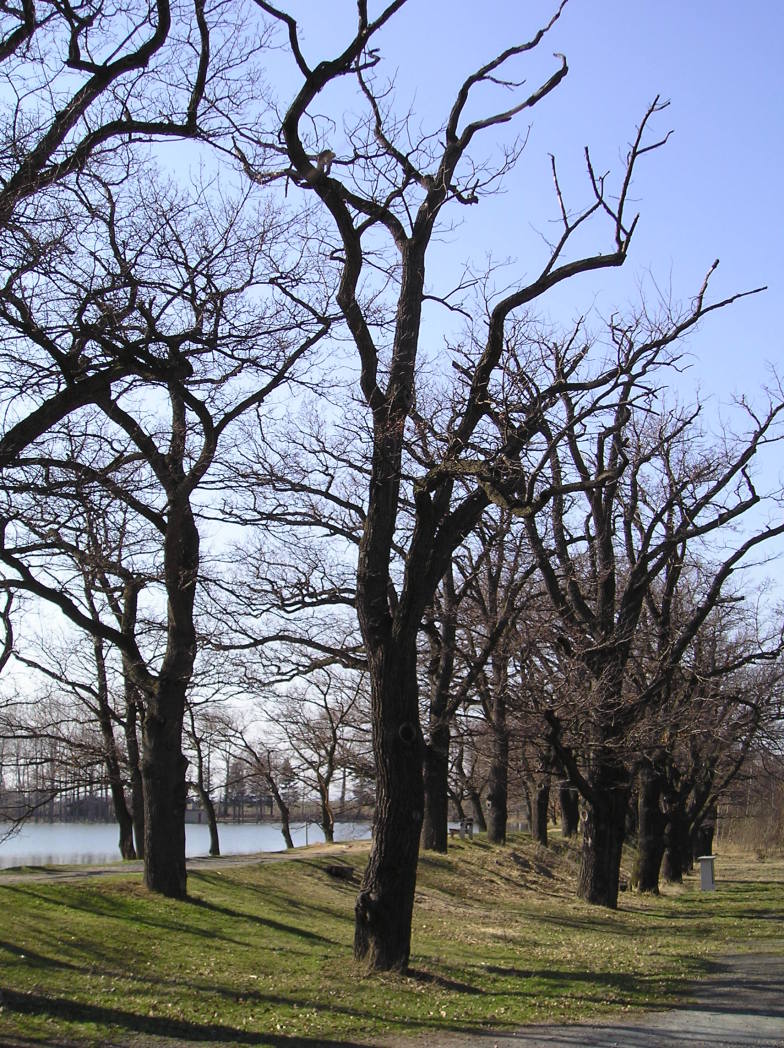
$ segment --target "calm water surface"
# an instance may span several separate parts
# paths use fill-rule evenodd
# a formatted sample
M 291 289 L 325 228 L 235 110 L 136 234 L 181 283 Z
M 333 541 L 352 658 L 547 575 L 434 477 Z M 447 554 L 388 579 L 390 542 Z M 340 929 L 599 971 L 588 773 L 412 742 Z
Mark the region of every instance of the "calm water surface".
M 113 823 L 28 823 L 13 837 L 0 843 L 0 868 L 23 865 L 74 864 L 93 864 L 114 861 L 121 859 L 118 846 L 119 830 Z M 255 824 L 219 824 L 221 854 L 226 855 L 283 850 L 285 846 L 279 823 L 267 822 Z M 209 849 L 209 831 L 205 824 L 186 824 L 186 856 L 193 857 L 207 854 Z M 295 845 L 323 842 L 324 836 L 314 824 L 292 823 L 291 830 Z M 369 823 L 338 823 L 335 827 L 336 840 L 362 839 L 371 836 Z M 0 841 L 8 829 L 7 825 L 0 824 Z

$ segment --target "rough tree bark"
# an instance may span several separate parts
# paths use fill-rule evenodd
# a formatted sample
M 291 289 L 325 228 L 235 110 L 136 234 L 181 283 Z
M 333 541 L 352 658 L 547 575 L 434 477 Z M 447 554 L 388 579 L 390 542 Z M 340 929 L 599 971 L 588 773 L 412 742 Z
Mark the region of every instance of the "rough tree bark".
M 154 703 L 149 703 L 143 726 L 141 766 L 144 800 L 144 884 L 150 890 L 171 898 L 184 899 L 187 894 L 187 879 L 185 859 L 185 816 L 187 792 L 186 779 L 187 761 L 181 749 L 184 702 L 180 709 L 176 696 L 169 694 Z
M 404 969 L 408 962 L 420 834 L 422 824 L 424 796 L 422 770 L 424 742 L 418 721 L 418 708 L 415 637 L 404 638 L 404 648 L 396 655 L 393 648 L 380 653 L 380 657 L 394 659 L 387 666 L 377 667 L 371 678 L 373 688 L 385 689 L 373 700 L 373 740 L 377 765 L 376 804 L 373 827 L 373 846 L 355 908 L 355 955 L 379 970 Z
M 619 765 L 608 755 L 595 762 L 590 782 L 591 792 L 583 811 L 583 838 L 577 892 L 579 897 L 590 903 L 616 910 L 618 901 L 621 856 L 625 833 L 625 823 L 629 792 L 628 774 L 625 768 Z
M 638 856 L 635 873 L 636 889 L 642 893 L 648 892 L 657 894 L 659 890 L 659 878 L 664 851 L 664 838 L 666 819 L 662 806 L 664 784 L 661 773 L 655 763 L 645 761 L 640 768 L 638 778 L 639 789 L 638 808 Z

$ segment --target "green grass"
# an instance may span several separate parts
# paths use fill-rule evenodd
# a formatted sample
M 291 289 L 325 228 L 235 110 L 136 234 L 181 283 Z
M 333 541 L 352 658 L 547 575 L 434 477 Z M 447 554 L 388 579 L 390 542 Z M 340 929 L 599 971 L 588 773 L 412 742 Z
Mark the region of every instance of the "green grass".
M 405 976 L 368 976 L 352 962 L 354 885 L 329 877 L 323 866 L 331 860 L 304 852 L 299 860 L 190 873 L 190 901 L 179 903 L 153 896 L 142 888 L 137 874 L 54 884 L 28 879 L 0 887 L 0 983 L 4 996 L 0 1034 L 24 1036 L 43 1043 L 155 1045 L 158 1037 L 216 1044 L 293 1045 L 364 1044 L 393 1032 L 462 1031 L 612 1015 L 631 1009 L 667 1006 L 692 978 L 710 968 L 710 957 L 749 944 L 772 951 L 783 951 L 784 863 L 746 859 L 717 861 L 718 892 L 701 894 L 693 877 L 687 886 L 655 898 L 623 894 L 617 913 L 590 907 L 574 899 L 574 857 L 560 841 L 546 852 L 517 836 L 506 849 L 493 848 L 480 841 L 454 844 L 448 857 L 427 856 L 420 865 L 411 971 Z M 354 850 L 342 857 L 360 872 L 366 856 Z

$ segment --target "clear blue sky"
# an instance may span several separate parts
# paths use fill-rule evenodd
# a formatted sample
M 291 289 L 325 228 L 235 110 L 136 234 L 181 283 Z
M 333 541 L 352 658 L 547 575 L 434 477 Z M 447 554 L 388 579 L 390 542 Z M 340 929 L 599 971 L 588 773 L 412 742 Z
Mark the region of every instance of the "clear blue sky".
M 503 195 L 463 212 L 464 225 L 452 237 L 447 260 L 473 256 L 479 265 L 488 250 L 498 259 L 515 258 L 508 276 L 537 273 L 542 258 L 538 236 L 557 215 L 547 153 L 554 153 L 573 205 L 588 199 L 582 148 L 589 144 L 597 171 L 621 169 L 624 153 L 648 104 L 658 95 L 672 103 L 654 127 L 663 134 L 674 131 L 667 145 L 641 164 L 632 194 L 642 215 L 625 269 L 600 273 L 549 297 L 545 307 L 564 322 L 593 303 L 604 314 L 639 299 L 639 288 L 658 286 L 681 302 L 696 292 L 714 258 L 722 262 L 711 284 L 716 299 L 765 284 L 769 290 L 709 319 L 687 344 L 693 365 L 679 384 L 680 396 L 690 397 L 699 386 L 709 426 L 720 429 L 733 394 L 757 398 L 773 364 L 784 374 L 781 312 L 784 287 L 783 223 L 780 208 L 784 138 L 784 5 L 766 0 L 569 0 L 563 15 L 531 60 L 524 60 L 516 69 L 534 87 L 558 67 L 553 52 L 566 54 L 570 71 L 564 83 L 517 126 L 523 132 L 531 119 L 531 136 L 517 175 L 509 179 Z M 558 6 L 544 0 L 411 0 L 378 40 L 388 73 L 396 76 L 399 112 L 409 106 L 426 131 L 439 128 L 462 78 L 509 45 L 529 39 Z M 294 0 L 284 6 L 299 18 L 305 31 L 305 53 L 311 64 L 327 56 L 352 33 L 355 9 L 353 0 Z M 772 488 L 784 483 L 784 461 L 778 448 L 769 449 L 760 476 Z M 384 4 L 371 0 L 371 11 L 378 13 Z M 606 239 L 590 246 L 611 249 Z
M 576 204 L 584 191 L 582 147 L 590 144 L 598 169 L 619 168 L 620 157 L 647 105 L 657 93 L 672 104 L 658 119 L 657 129 L 675 131 L 667 146 L 642 166 L 634 188 L 642 216 L 625 274 L 607 273 L 578 293 L 578 308 L 595 293 L 603 311 L 635 297 L 637 284 L 649 273 L 678 299 L 690 296 L 715 257 L 722 262 L 713 284 L 718 296 L 767 283 L 769 292 L 722 315 L 693 339 L 694 373 L 704 391 L 725 399 L 734 391 L 752 393 L 765 379 L 766 361 L 784 365 L 779 313 L 784 285 L 780 196 L 784 124 L 784 77 L 780 55 L 784 31 L 784 6 L 769 0 L 571 0 L 535 59 L 517 67 L 530 84 L 556 67 L 552 52 L 565 52 L 571 71 L 559 90 L 533 112 L 533 129 L 518 181 L 509 181 L 505 195 L 472 211 L 466 230 L 453 242 L 460 257 L 492 249 L 498 257 L 515 256 L 522 270 L 535 270 L 533 226 L 543 231 L 554 214 L 546 153 L 555 152 Z M 378 41 L 393 73 L 396 68 L 399 103 L 411 103 L 418 117 L 438 123 L 463 75 L 509 44 L 528 38 L 555 8 L 554 2 L 497 0 L 411 0 Z M 351 0 L 300 0 L 285 6 L 303 21 L 308 60 L 317 61 L 352 28 L 355 7 Z M 566 299 L 552 302 L 556 311 L 570 308 Z

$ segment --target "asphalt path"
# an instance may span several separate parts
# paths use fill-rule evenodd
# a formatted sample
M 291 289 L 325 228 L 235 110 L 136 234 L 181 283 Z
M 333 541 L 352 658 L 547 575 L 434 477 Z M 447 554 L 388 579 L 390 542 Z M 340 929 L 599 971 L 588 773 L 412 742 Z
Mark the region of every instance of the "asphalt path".
M 690 999 L 678 1007 L 664 1012 L 644 1013 L 602 1024 L 548 1025 L 530 1026 L 511 1033 L 493 1033 L 435 1036 L 430 1032 L 425 1039 L 413 1038 L 379 1042 L 379 1048 L 456 1048 L 784 1048 L 784 954 L 745 953 L 724 957 L 714 962 L 713 971 L 692 988 Z

